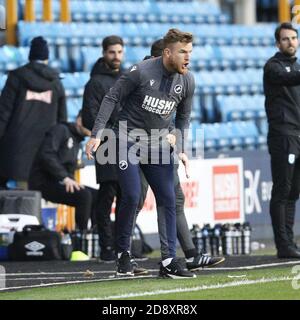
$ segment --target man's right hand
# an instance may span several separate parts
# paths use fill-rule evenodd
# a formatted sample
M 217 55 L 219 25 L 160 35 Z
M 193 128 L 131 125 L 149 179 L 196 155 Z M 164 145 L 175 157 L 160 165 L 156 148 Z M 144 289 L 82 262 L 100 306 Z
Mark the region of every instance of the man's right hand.
M 74 180 L 68 177 L 67 177 L 65 178 L 64 178 L 63 182 L 65 186 L 67 194 L 68 193 L 74 193 L 75 189 L 78 191 L 81 191 L 79 190 L 84 188 L 84 187 Z
M 86 145 L 86 147 L 85 151 L 88 159 L 90 160 L 94 159 L 92 153 L 97 151 L 98 147 L 100 146 L 101 140 L 101 139 L 94 138 L 90 138 Z

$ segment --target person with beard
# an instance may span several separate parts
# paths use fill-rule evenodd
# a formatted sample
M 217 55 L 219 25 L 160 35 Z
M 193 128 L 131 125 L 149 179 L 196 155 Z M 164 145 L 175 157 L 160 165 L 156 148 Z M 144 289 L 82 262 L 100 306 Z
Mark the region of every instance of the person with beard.
M 91 72 L 91 77 L 85 87 L 83 98 L 82 116 L 83 120 L 83 125 L 90 130 L 92 129 L 104 96 L 115 83 L 121 75 L 121 63 L 123 59 L 124 49 L 123 39 L 118 36 L 113 35 L 104 38 L 102 44 L 103 55 L 94 65 Z M 117 167 L 113 164 L 104 164 L 100 165 L 96 160 L 95 162 L 97 183 L 101 184 L 100 185 L 97 204 L 96 217 L 97 226 L 99 237 L 100 255 L 100 259 L 107 262 L 115 261 L 114 246 L 114 240 L 110 217 L 112 205 L 115 197 L 117 198 L 116 207 L 116 212 L 119 205 L 120 193 L 120 189 L 117 176 Z M 107 122 L 106 128 L 110 128 L 115 124 L 120 107 L 119 103 Z
M 173 169 L 176 207 L 176 223 L 177 237 L 186 259 L 186 266 L 188 270 L 193 271 L 199 270 L 205 267 L 210 267 L 215 266 L 225 261 L 225 257 L 213 257 L 204 252 L 198 253 L 194 243 L 193 242 L 190 230 L 189 230 L 184 210 L 185 196 L 181 187 L 178 171 L 179 166 L 178 163 L 174 165 L 174 171 Z M 165 214 L 163 210 L 158 213 L 158 229 L 161 242 L 161 249 L 167 256 L 168 249 L 165 221 L 166 223 Z M 152 44 L 151 49 L 150 56 L 146 56 L 144 60 L 162 56 L 164 45 L 163 39 L 159 39 Z M 142 170 L 140 170 L 141 180 L 141 198 L 138 207 L 138 213 L 142 208 L 146 198 L 149 185 L 144 175 Z M 176 140 L 175 136 L 170 134 L 169 138 L 171 144 L 175 144 Z M 162 208 L 158 208 L 159 211 Z
M 265 107 L 269 126 L 268 133 L 268 147 L 271 159 L 271 169 L 273 184 L 270 205 L 270 212 L 278 258 L 300 258 L 300 251 L 295 243 L 293 230 L 295 215 L 295 205 L 299 197 L 300 187 L 300 66 L 297 62 L 296 54 L 298 46 L 298 31 L 289 23 L 283 23 L 276 28 L 275 34 L 276 44 L 279 51 L 273 57 L 269 59 L 264 67 L 264 73 L 263 77 L 265 97 Z
M 145 60 L 131 67 L 115 84 L 103 100 L 93 128 L 91 137 L 86 146 L 86 154 L 89 159 L 93 159 L 93 152 L 97 152 L 97 159 L 99 154 L 97 150 L 101 142 L 101 137 L 108 121 L 117 103 L 122 103 L 122 109 L 119 114 L 119 121 L 115 128 L 118 135 L 117 157 L 118 169 L 118 176 L 121 189 L 121 201 L 118 213 L 116 232 L 117 276 L 133 275 L 133 267 L 130 256 L 130 239 L 135 216 L 140 199 L 141 187 L 139 168 L 141 168 L 155 195 L 157 207 L 164 211 L 168 250 L 166 255 L 162 252 L 162 260 L 160 266 L 160 273 L 161 277 L 178 278 L 192 278 L 196 275 L 186 270 L 176 258 L 176 219 L 173 165 L 169 140 L 169 130 L 174 114 L 177 133 L 177 150 L 180 158 L 185 165 L 187 177 L 189 165 L 184 143 L 184 131 L 189 125 L 193 94 L 195 88 L 194 77 L 188 70 L 192 48 L 193 37 L 191 33 L 183 32 L 177 29 L 170 29 L 164 38 L 164 48 L 162 57 Z
M 6 184 L 9 179 L 13 179 L 17 181 L 18 187 L 26 189 L 29 175 L 33 160 L 47 131 L 58 122 L 66 121 L 67 117 L 65 93 L 57 71 L 48 66 L 49 51 L 47 41 L 42 37 L 36 37 L 31 41 L 31 45 L 29 53 L 29 63 L 15 70 L 10 72 L 7 80 L 1 94 L 0 105 L 0 188 L 6 189 Z
M 79 184 L 74 177 L 75 171 L 78 167 L 78 153 L 80 149 L 80 145 L 86 136 L 90 136 L 90 130 L 86 129 L 82 124 L 81 112 L 79 112 L 75 123 L 61 123 L 54 126 L 47 133 L 43 141 L 32 167 L 29 180 L 29 186 L 31 190 L 37 190 L 41 191 L 42 195 L 45 200 L 66 205 L 75 207 L 75 216 L 76 228 L 82 233 L 87 230 L 88 222 L 89 218 L 92 218 L 92 212 L 97 196 L 97 190 Z

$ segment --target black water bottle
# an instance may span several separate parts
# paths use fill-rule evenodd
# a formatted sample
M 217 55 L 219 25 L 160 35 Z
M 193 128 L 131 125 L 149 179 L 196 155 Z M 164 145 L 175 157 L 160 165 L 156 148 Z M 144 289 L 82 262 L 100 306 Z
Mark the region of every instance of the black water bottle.
M 99 237 L 98 233 L 94 231 L 92 234 L 93 248 L 93 256 L 94 258 L 98 258 L 99 256 Z
M 202 252 L 204 253 L 208 253 L 209 249 L 208 246 L 209 248 L 209 232 L 210 226 L 209 224 L 205 224 L 201 231 L 202 233 Z
M 233 254 L 238 255 L 242 254 L 242 227 L 240 223 L 236 223 L 235 225 L 234 223 L 234 227 L 233 244 L 234 242 L 233 249 Z
M 222 254 L 221 238 L 222 230 L 222 225 L 220 224 L 216 224 L 213 229 L 213 242 L 214 254 L 211 255 L 213 255 L 220 256 L 218 255 Z
M 200 228 L 198 224 L 194 224 L 191 231 L 192 235 L 192 240 L 197 251 L 197 254 L 201 254 L 200 253 L 202 249 L 202 233 Z
M 86 254 L 87 252 L 87 254 L 91 259 L 93 256 L 93 235 L 91 230 L 89 230 L 86 235 L 87 249 Z

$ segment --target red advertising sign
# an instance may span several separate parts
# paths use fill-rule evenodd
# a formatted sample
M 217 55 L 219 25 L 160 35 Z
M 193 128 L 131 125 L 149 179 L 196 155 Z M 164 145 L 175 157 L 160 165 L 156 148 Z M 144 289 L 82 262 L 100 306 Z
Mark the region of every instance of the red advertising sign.
M 217 166 L 213 166 L 213 204 L 214 216 L 215 220 L 239 219 L 241 214 L 240 205 L 240 173 L 238 165 L 221 165 Z

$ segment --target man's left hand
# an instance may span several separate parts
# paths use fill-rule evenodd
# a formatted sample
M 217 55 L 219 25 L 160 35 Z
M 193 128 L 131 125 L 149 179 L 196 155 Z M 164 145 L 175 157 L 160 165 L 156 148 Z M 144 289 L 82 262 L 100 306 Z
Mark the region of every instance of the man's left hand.
M 179 158 L 182 162 L 185 168 L 186 179 L 187 178 L 191 177 L 190 176 L 190 172 L 189 161 L 188 156 L 184 153 L 179 153 L 178 156 Z

